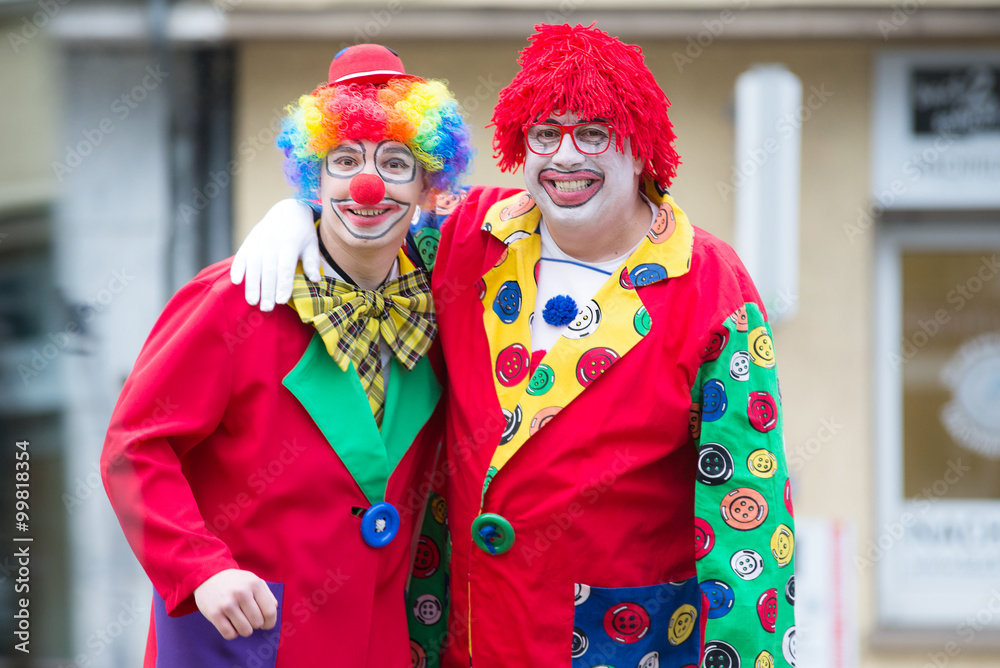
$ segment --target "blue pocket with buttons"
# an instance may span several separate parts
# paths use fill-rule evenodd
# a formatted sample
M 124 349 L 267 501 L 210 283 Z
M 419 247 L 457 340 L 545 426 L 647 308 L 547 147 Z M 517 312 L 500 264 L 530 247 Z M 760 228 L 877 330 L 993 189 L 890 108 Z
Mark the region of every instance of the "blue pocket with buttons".
M 601 588 L 576 583 L 574 591 L 575 605 L 572 645 L 572 668 L 593 668 L 607 666 L 618 668 L 678 668 L 698 665 L 701 651 L 701 634 L 702 594 L 695 577 L 684 581 L 639 587 Z

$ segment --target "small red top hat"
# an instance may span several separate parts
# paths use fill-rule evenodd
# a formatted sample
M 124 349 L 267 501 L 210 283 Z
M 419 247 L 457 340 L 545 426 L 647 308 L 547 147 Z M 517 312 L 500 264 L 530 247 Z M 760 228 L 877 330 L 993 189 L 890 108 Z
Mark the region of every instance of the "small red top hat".
M 423 81 L 420 77 L 406 74 L 401 60 L 397 53 L 388 47 L 376 44 L 358 44 L 344 49 L 337 53 L 331 63 L 329 70 L 328 85 L 351 83 L 366 84 L 364 83 L 379 84 L 384 83 L 391 78 L 401 78 Z

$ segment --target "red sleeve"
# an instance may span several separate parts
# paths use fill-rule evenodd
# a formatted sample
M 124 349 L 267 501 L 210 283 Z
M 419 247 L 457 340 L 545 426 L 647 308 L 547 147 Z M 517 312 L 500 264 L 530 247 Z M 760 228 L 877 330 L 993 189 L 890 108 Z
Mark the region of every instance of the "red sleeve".
M 112 416 L 101 459 L 103 483 L 129 544 L 173 616 L 196 611 L 192 592 L 211 575 L 228 568 L 239 568 L 226 544 L 208 530 L 182 468 L 181 457 L 217 429 L 231 397 L 232 363 L 226 342 L 229 335 L 223 301 L 213 288 L 212 277 L 194 279 L 170 300 L 146 342 L 123 389 Z

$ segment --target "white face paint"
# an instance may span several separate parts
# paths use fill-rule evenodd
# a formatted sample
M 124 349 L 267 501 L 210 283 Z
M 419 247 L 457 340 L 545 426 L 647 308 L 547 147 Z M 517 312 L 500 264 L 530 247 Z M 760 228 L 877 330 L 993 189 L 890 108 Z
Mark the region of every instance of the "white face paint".
M 733 554 L 731 561 L 731 566 L 733 570 L 741 579 L 749 581 L 757 578 L 762 572 L 764 564 L 761 555 L 752 549 L 742 549 Z
M 631 211 L 638 196 L 638 185 L 644 162 L 632 157 L 630 145 L 626 140 L 622 152 L 616 148 L 616 139 L 612 137 L 610 146 L 603 154 L 589 155 L 579 152 L 573 142 L 572 136 L 563 136 L 559 149 L 554 154 L 545 156 L 537 155 L 526 149 L 524 172 L 527 189 L 538 206 L 547 225 L 557 230 L 556 236 L 568 236 L 576 230 L 612 224 L 616 221 L 628 222 L 622 219 L 621 212 Z M 539 121 L 560 125 L 576 124 L 582 119 L 575 113 L 563 113 Z
M 595 332 L 600 324 L 601 318 L 601 311 L 599 306 L 594 300 L 590 300 L 580 308 L 576 317 L 573 322 L 569 323 L 563 333 L 564 336 L 571 339 L 581 339 L 591 335 Z
M 416 207 L 426 195 L 425 173 L 406 144 L 389 140 L 378 142 L 364 140 L 356 142 L 343 142 L 329 151 L 321 169 L 320 196 L 323 205 L 322 224 L 333 234 L 323 237 L 341 246 L 359 250 L 401 245 Z M 385 183 L 385 196 L 375 205 L 360 205 L 353 200 L 350 191 L 351 180 L 360 173 L 378 176 Z
M 730 369 L 730 374 L 733 379 L 739 381 L 744 381 L 748 380 L 749 372 L 751 361 L 749 352 L 745 351 L 735 351 L 731 358 Z

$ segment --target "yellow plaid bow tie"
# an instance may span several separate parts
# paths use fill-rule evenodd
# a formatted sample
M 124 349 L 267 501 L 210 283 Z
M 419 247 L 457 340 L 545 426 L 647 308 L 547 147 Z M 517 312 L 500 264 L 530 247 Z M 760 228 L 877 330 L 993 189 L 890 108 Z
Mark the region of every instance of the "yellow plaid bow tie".
M 334 361 L 346 372 L 352 361 L 368 398 L 376 423 L 381 425 L 385 400 L 385 390 L 378 339 L 380 334 L 401 364 L 410 371 L 429 349 L 436 334 L 436 321 L 427 272 L 417 269 L 385 283 L 376 290 L 364 290 L 344 281 L 327 277 L 316 283 L 310 281 L 301 273 L 297 273 L 294 280 L 291 304 L 303 322 L 313 325 L 318 331 Z

